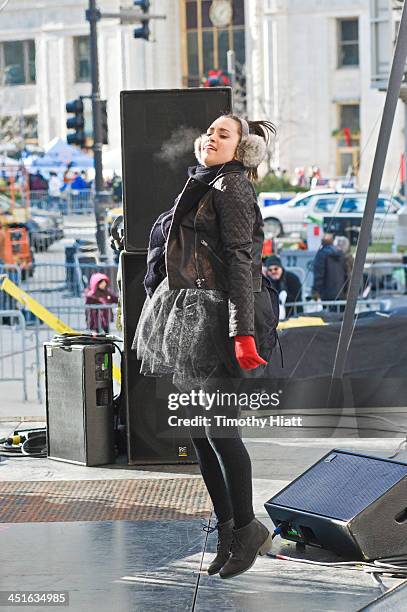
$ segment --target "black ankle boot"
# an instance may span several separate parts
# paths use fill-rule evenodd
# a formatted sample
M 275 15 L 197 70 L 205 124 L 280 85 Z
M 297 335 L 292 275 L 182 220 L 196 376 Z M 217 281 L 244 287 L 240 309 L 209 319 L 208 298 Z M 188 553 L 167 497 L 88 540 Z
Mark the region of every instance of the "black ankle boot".
M 218 573 L 219 571 L 229 558 L 233 535 L 234 518 L 233 518 L 228 521 L 223 523 L 217 523 L 217 525 L 212 528 L 203 527 L 204 531 L 212 532 L 216 529 L 218 530 L 217 553 L 215 557 L 207 569 L 208 574 L 211 575 Z
M 254 518 L 249 524 L 239 529 L 233 529 L 233 538 L 230 556 L 219 572 L 219 575 L 223 578 L 229 578 L 245 572 L 252 567 L 258 555 L 264 555 L 271 550 L 272 544 L 272 537 L 269 531 L 261 522 Z

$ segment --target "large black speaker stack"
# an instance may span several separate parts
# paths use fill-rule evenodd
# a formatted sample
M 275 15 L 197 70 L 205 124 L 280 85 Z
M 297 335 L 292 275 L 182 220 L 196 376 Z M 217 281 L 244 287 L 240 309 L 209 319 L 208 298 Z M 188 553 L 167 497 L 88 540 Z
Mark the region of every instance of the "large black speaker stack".
M 177 195 L 182 189 L 187 179 L 187 167 L 197 163 L 193 151 L 194 141 L 220 114 L 231 112 L 231 88 L 200 88 L 161 90 L 121 91 L 121 120 L 124 214 L 124 237 L 125 249 L 121 254 L 121 262 L 124 334 L 124 365 L 122 391 L 125 399 L 129 464 L 196 462 L 196 458 L 190 440 L 181 438 L 175 433 L 171 436 L 164 436 L 168 411 L 168 392 L 179 392 L 168 380 L 140 375 L 140 364 L 131 348 L 133 337 L 145 298 L 143 282 L 146 271 L 146 258 L 150 232 L 154 221 L 162 212 L 171 208 Z
M 282 538 L 306 545 L 328 549 L 345 558 L 356 560 L 371 560 L 395 556 L 407 556 L 407 463 L 341 450 L 333 449 L 295 480 L 265 503 L 265 507 L 275 525 L 280 527 Z

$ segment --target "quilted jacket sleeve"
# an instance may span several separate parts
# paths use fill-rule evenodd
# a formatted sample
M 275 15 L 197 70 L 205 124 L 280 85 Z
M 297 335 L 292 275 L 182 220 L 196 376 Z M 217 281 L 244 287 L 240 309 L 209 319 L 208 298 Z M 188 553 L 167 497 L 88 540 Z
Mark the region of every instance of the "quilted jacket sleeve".
M 149 243 L 147 257 L 147 270 L 143 282 L 145 291 L 150 298 L 159 284 L 166 276 L 165 267 L 165 244 L 166 236 L 164 230 L 168 231 L 168 223 L 171 219 L 175 209 L 175 204 L 171 209 L 160 214 L 154 223 L 150 232 Z
M 251 252 L 255 219 L 255 210 L 254 205 L 256 198 L 254 190 L 248 178 L 243 174 L 231 174 L 223 176 L 215 185 L 214 202 L 219 220 L 222 243 L 229 276 L 229 336 L 244 335 L 254 335 L 254 299 L 252 281 L 252 261 Z

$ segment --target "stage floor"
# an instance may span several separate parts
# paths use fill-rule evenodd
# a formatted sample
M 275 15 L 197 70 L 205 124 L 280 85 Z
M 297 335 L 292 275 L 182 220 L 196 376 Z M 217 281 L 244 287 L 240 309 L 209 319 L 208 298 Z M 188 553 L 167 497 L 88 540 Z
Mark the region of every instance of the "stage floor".
M 70 611 L 124 612 L 143 611 L 185 612 L 189 611 L 274 612 L 356 611 L 381 594 L 370 577 L 364 573 L 302 564 L 260 556 L 249 572 L 228 580 L 206 575 L 205 568 L 216 549 L 216 532 L 208 534 L 202 530 L 202 521 L 210 519 L 211 509 L 196 465 L 168 466 L 116 466 L 88 468 L 45 459 L 2 457 L 0 463 L 0 527 L 3 556 L 0 590 L 39 591 L 68 591 Z M 335 440 L 246 440 L 253 462 L 255 513 L 270 529 L 272 524 L 263 506 L 265 501 L 334 446 L 388 457 L 401 440 Z M 312 548 L 302 551 L 276 537 L 274 552 L 321 561 L 339 560 L 332 554 Z M 388 588 L 402 581 L 386 578 L 383 583 Z M 404 452 L 399 457 L 402 461 L 407 458 Z

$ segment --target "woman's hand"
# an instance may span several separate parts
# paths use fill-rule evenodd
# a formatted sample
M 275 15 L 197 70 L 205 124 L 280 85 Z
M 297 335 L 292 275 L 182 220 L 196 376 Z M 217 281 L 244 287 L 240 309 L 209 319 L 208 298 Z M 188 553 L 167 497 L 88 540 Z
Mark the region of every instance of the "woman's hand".
M 258 355 L 254 337 L 249 335 L 249 336 L 234 336 L 236 358 L 241 368 L 250 370 L 255 368 L 262 364 L 267 364 L 267 362 Z

